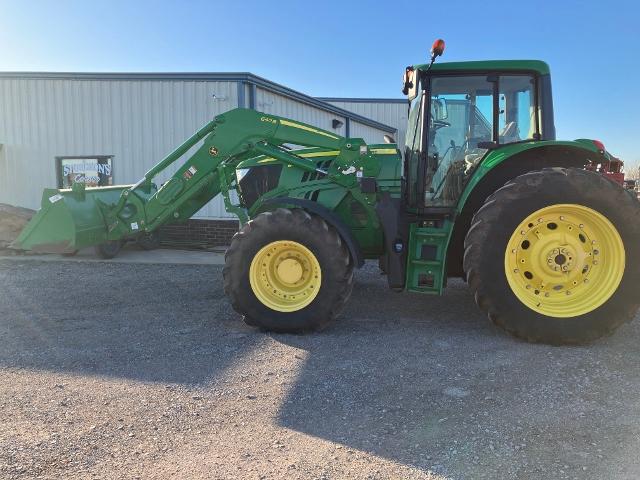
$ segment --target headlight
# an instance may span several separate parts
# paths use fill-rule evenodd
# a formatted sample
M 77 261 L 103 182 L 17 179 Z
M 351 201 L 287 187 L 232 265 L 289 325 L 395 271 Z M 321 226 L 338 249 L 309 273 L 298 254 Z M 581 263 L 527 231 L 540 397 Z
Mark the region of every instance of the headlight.
M 237 183 L 239 183 L 250 170 L 250 168 L 241 168 L 236 170 L 236 175 Z

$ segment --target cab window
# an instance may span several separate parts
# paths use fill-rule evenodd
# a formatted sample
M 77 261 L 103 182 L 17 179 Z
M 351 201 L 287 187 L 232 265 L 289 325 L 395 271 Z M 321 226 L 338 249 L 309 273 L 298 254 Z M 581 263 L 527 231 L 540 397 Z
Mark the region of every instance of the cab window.
M 502 75 L 499 79 L 499 88 L 498 143 L 504 144 L 522 141 L 536 138 L 538 130 L 536 126 L 535 98 L 534 91 L 535 83 L 533 77 L 529 75 Z

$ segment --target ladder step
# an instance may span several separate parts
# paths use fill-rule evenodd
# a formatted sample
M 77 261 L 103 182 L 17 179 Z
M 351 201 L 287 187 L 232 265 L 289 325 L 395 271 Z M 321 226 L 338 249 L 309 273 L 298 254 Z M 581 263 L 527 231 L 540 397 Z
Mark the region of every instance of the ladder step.
M 446 280 L 444 270 L 446 247 L 449 235 L 450 224 L 446 221 L 442 228 L 428 227 L 420 227 L 415 224 L 411 226 L 410 233 L 406 286 L 408 291 L 435 294 L 441 294 Z

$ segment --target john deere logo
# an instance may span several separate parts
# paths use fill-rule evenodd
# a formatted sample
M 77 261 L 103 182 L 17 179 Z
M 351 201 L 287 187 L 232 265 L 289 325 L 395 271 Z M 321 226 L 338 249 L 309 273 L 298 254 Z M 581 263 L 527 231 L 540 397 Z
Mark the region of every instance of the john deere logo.
M 211 146 L 209 149 L 209 151 L 210 155 L 215 156 L 219 155 L 218 154 L 218 150 L 215 146 Z

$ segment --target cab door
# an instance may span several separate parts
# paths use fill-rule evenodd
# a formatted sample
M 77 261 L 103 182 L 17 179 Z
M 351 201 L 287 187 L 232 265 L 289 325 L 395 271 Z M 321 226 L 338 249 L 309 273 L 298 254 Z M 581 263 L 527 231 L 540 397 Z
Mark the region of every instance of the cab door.
M 456 205 L 469 176 L 495 141 L 495 111 L 497 107 L 496 76 L 480 75 L 448 75 L 432 76 L 430 80 L 430 107 L 428 112 L 427 145 L 428 156 L 424 187 L 424 203 L 426 207 L 452 207 Z
M 405 200 L 409 209 L 414 209 L 421 206 L 421 194 L 424 182 L 423 167 L 427 151 L 423 136 L 423 126 L 426 116 L 424 113 L 426 109 L 427 98 L 421 79 L 415 79 L 418 83 L 417 88 L 417 96 L 410 101 L 407 130 L 405 140 L 405 150 L 403 160 L 403 182 L 405 190 Z

